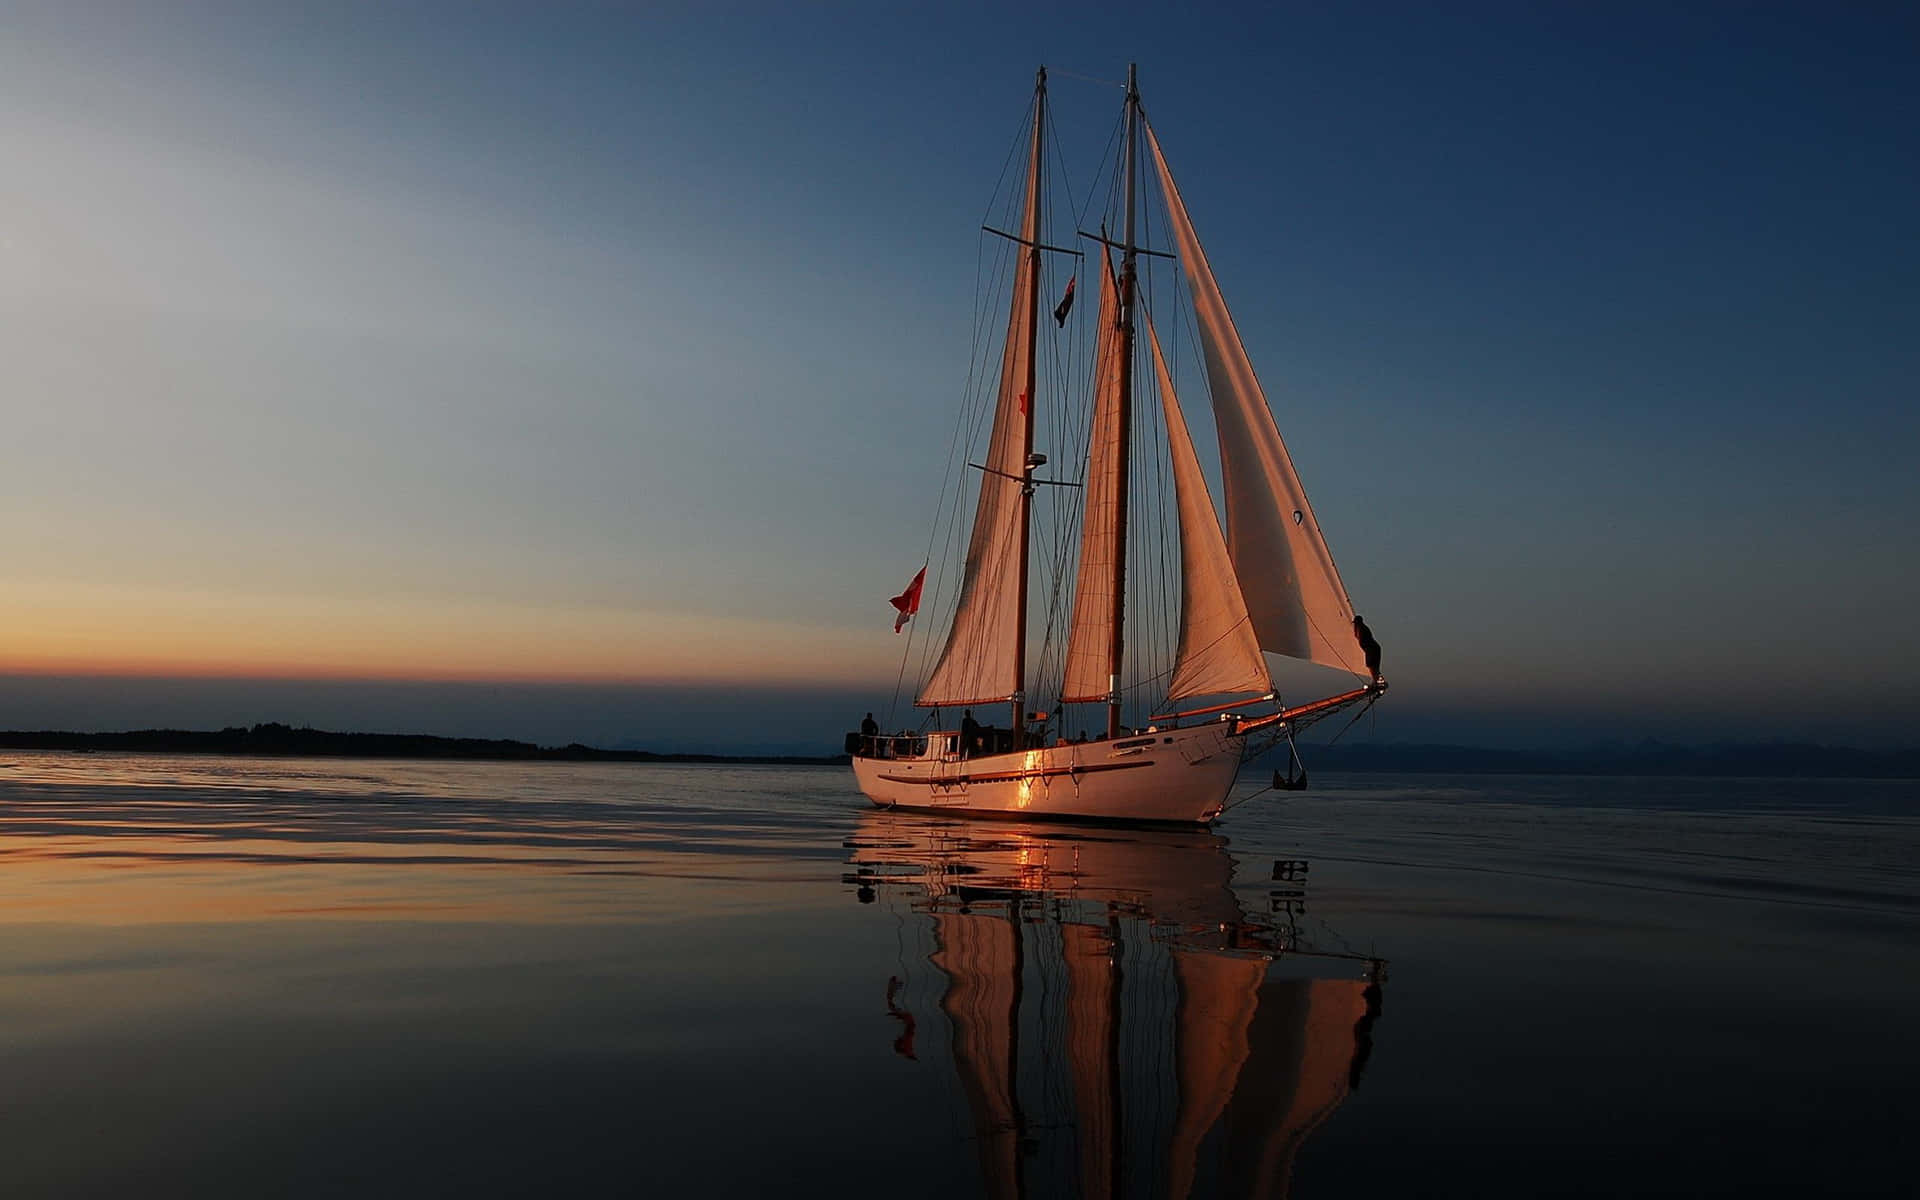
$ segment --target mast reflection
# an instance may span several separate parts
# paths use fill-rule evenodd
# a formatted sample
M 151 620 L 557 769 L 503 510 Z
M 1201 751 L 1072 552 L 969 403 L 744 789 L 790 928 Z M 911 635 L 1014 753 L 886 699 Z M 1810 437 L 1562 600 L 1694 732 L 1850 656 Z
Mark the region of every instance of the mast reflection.
M 1232 886 L 1234 867 L 1225 839 L 1203 831 L 1141 831 L 969 822 L 883 811 L 866 815 L 847 845 L 857 897 L 911 915 L 918 949 L 903 952 L 905 976 L 886 980 L 886 1005 L 895 1051 L 935 1071 L 952 1061 L 951 1085 L 962 1096 L 987 1196 L 1285 1196 L 1295 1153 L 1358 1084 L 1381 1008 L 1384 961 L 1314 948 L 1298 928 L 1300 887 L 1276 884 L 1268 913 L 1248 913 Z M 1290 864 L 1275 876 L 1303 874 L 1304 864 Z

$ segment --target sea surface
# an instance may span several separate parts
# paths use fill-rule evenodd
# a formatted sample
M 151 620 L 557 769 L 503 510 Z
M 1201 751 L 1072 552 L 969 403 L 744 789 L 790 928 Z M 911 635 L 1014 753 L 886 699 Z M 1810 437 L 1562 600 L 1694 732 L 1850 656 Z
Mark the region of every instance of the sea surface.
M 279 760 L 0 752 L 0 1184 L 7 1196 L 445 1195 L 848 1196 L 1913 1195 L 1920 1099 L 1920 785 L 1911 782 L 1381 775 L 1316 776 L 1313 791 L 1252 796 L 1208 834 L 936 819 L 873 811 L 836 768 Z

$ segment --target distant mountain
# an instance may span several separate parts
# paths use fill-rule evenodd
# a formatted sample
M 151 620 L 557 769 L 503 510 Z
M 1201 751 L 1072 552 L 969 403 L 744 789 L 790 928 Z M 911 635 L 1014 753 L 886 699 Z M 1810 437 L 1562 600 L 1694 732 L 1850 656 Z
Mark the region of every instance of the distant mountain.
M 1920 779 L 1920 749 L 1874 750 L 1781 742 L 1727 743 L 1693 747 L 1645 741 L 1637 744 L 1602 744 L 1580 749 L 1548 750 L 1504 750 L 1452 745 L 1373 743 L 1300 747 L 1311 769 L 1382 771 L 1387 772 L 1614 775 L 1896 778 Z
M 726 763 L 796 765 L 846 764 L 846 755 L 808 756 L 775 755 L 761 756 L 656 753 L 642 750 L 603 750 L 576 743 L 561 747 L 542 747 L 531 743 L 502 739 L 449 738 L 430 735 L 334 732 L 267 723 L 212 731 L 156 729 L 109 733 L 85 733 L 61 731 L 0 731 L 0 748 L 19 749 L 268 756 L 691 763 Z

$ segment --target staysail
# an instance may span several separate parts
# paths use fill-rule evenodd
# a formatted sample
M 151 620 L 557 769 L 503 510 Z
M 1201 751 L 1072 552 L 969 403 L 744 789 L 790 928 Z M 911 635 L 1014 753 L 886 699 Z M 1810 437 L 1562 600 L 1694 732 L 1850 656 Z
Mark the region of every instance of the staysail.
M 1103 246 L 1093 416 L 1090 433 L 1079 565 L 1067 646 L 1062 703 L 1101 702 L 1108 700 L 1114 666 L 1112 659 L 1112 619 L 1114 590 L 1123 583 L 1115 578 L 1120 526 L 1118 509 L 1121 442 L 1121 358 L 1125 344 L 1118 318 L 1119 295 L 1109 256 Z
M 1147 322 L 1160 393 L 1175 484 L 1181 563 L 1181 608 L 1178 649 L 1168 692 L 1169 701 L 1204 695 L 1265 693 L 1273 687 L 1213 506 L 1153 325 Z
M 1204 254 L 1159 145 L 1149 125 L 1148 138 L 1192 296 L 1221 450 L 1229 553 L 1261 649 L 1367 675 L 1361 655 L 1353 639 L 1351 603 L 1280 435 L 1265 397 Z
M 1032 374 L 1032 317 L 1037 280 L 1038 208 L 1041 143 L 1037 121 L 1027 176 L 1018 260 L 995 413 L 955 616 L 941 656 L 915 702 L 924 707 L 970 705 L 1010 699 L 1023 688 L 1018 672 L 1022 637 L 1021 572 L 1024 546 L 1021 482 L 1031 447 L 1031 398 L 1026 394 Z

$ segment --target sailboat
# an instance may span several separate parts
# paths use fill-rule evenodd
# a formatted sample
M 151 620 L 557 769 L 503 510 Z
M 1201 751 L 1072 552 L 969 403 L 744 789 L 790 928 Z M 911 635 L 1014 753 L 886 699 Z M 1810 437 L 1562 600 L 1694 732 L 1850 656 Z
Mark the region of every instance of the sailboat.
M 883 901 L 896 917 L 902 954 L 884 993 L 894 1053 L 914 1063 L 915 1081 L 957 1098 L 979 1175 L 977 1194 L 992 1196 L 1284 1196 L 1301 1147 L 1359 1085 L 1372 1051 L 1388 966 L 1380 958 L 1316 946 L 1302 931 L 1297 887 L 1271 893 L 1267 912 L 1249 911 L 1234 888 L 1234 863 L 1225 840 L 1205 830 L 1154 829 L 1075 832 L 1024 823 L 983 825 L 931 815 L 878 812 L 865 815 L 847 844 L 853 869 L 843 877 L 863 904 Z
M 1207 824 L 1222 813 L 1242 763 L 1332 713 L 1374 703 L 1387 689 L 1371 634 L 1357 617 L 1140 99 L 1135 71 L 1127 75 L 1117 237 L 1076 229 L 1087 251 L 1047 242 L 1042 227 L 1048 122 L 1046 70 L 1036 76 L 1018 231 L 982 228 L 1013 246 L 1011 300 L 983 462 L 966 464 L 978 476 L 973 519 L 946 641 L 914 698 L 942 726 L 894 736 L 848 735 L 857 786 L 878 806 L 978 814 Z M 1039 478 L 1049 458 L 1035 449 L 1039 362 L 1058 351 L 1040 341 L 1043 260 L 1064 255 L 1098 273 L 1100 298 L 1093 352 L 1084 477 L 1077 481 Z M 1130 523 L 1148 501 L 1139 484 L 1169 477 L 1177 535 L 1177 615 L 1160 627 L 1178 634 L 1170 664 L 1145 681 L 1156 702 L 1171 709 L 1125 725 L 1123 677 L 1142 673 L 1129 647 Z M 1191 297 L 1194 330 L 1220 449 L 1227 526 L 1223 532 L 1182 410 L 1161 334 L 1141 301 L 1141 257 L 1177 259 Z M 1080 492 L 1077 566 L 1058 672 L 1029 670 L 1034 498 L 1049 484 Z M 1302 704 L 1283 702 L 1265 657 L 1270 652 L 1351 673 L 1354 686 Z M 1140 178 L 1149 159 L 1175 249 L 1159 251 L 1138 242 Z M 1156 393 L 1165 459 L 1143 471 L 1135 428 L 1153 409 L 1135 404 L 1137 393 Z M 1104 705 L 1104 732 L 1077 739 L 1056 715 L 1070 705 Z M 979 725 L 971 709 L 1010 705 L 1006 728 Z M 905 617 L 917 603 L 923 571 L 897 606 Z M 1047 694 L 1059 707 L 1029 706 L 1029 694 Z M 1138 379 L 1137 357 L 1151 359 L 1151 379 Z M 1063 329 L 1070 298 L 1053 312 Z

